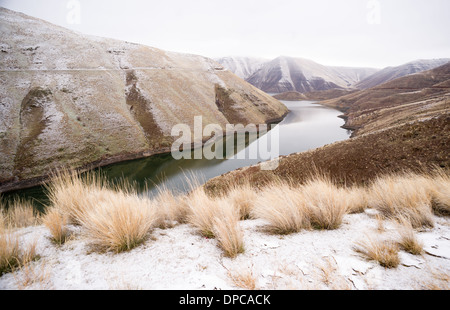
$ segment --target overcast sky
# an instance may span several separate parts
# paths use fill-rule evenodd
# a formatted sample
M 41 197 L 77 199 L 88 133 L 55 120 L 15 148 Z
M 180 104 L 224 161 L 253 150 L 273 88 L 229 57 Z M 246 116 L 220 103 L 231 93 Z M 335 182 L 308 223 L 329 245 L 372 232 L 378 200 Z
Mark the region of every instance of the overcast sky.
M 212 58 L 231 55 L 259 57 L 271 59 L 281 55 L 308 58 L 326 65 L 361 66 L 383 67 L 402 64 L 417 59 L 450 57 L 450 0 L 233 0 L 125 0 L 0 0 L 0 5 L 83 33 L 135 42 L 171 51 L 199 54 Z

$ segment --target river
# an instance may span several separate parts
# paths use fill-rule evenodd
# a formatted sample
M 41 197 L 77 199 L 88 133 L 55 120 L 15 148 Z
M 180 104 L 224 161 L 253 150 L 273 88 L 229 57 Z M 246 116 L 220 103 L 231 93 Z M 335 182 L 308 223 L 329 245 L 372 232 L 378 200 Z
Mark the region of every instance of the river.
M 196 175 L 201 182 L 205 182 L 210 179 L 236 169 L 253 165 L 266 160 L 266 157 L 256 156 L 248 156 L 261 147 L 261 141 L 265 141 L 273 147 L 266 150 L 274 157 L 306 151 L 339 141 L 347 140 L 352 132 L 342 128 L 345 122 L 337 116 L 342 115 L 341 111 L 326 107 L 311 101 L 282 101 L 291 111 L 284 120 L 278 124 L 264 136 L 259 138 L 247 135 L 247 142 L 237 145 L 236 137 L 230 136 L 223 139 L 233 139 L 236 150 L 231 153 L 235 157 L 230 159 L 188 159 L 174 160 L 171 154 L 159 155 L 148 158 L 120 163 L 98 169 L 111 180 L 126 179 L 140 189 L 141 193 L 151 195 L 155 193 L 156 185 L 164 184 L 170 189 L 184 191 L 187 187 L 187 176 Z M 32 199 L 45 203 L 46 199 L 41 187 L 38 187 L 13 193 L 28 199 Z M 10 198 L 12 194 L 7 194 L 6 199 Z

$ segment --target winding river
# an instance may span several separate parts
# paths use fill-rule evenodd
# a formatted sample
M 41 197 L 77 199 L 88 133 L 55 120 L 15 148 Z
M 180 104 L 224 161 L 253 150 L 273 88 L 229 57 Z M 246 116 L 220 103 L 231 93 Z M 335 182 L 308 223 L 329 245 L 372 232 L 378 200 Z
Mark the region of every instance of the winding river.
M 100 169 L 111 181 L 124 178 L 136 185 L 144 195 L 146 191 L 151 196 L 156 190 L 156 185 L 164 185 L 170 189 L 184 191 L 187 187 L 187 176 L 196 175 L 201 182 L 205 182 L 210 179 L 236 169 L 256 164 L 264 160 L 258 157 L 250 159 L 248 155 L 260 145 L 261 139 L 268 139 L 272 143 L 278 143 L 279 148 L 274 155 L 287 155 L 317 148 L 332 143 L 348 139 L 352 133 L 342 127 L 345 121 L 337 116 L 343 114 L 337 110 L 323 106 L 311 101 L 281 101 L 288 107 L 290 111 L 286 118 L 263 137 L 256 139 L 247 136 L 247 142 L 237 146 L 236 137 L 230 136 L 223 139 L 233 139 L 236 149 L 233 153 L 235 158 L 227 159 L 185 159 L 177 160 L 173 159 L 171 154 L 159 155 L 148 158 L 111 165 Z M 37 187 L 14 193 L 20 196 L 42 202 L 46 200 L 41 187 Z M 7 193 L 6 198 L 12 196 Z

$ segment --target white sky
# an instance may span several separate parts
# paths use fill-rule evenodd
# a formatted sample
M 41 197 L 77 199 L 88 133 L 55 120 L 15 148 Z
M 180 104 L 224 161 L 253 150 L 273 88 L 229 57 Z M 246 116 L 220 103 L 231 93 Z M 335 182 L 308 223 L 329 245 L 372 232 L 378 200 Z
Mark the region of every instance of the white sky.
M 282 55 L 308 58 L 326 65 L 361 66 L 383 67 L 397 65 L 418 59 L 450 57 L 450 0 L 444 0 L 219 0 L 128 0 L 124 1 L 112 0 L 0 0 L 0 5 L 83 33 L 135 42 L 171 51 L 199 54 L 212 58 L 232 55 L 274 58 Z M 67 9 L 71 2 L 80 3 L 80 24 L 71 24 L 73 9 Z M 373 4 L 380 4 L 379 12 Z

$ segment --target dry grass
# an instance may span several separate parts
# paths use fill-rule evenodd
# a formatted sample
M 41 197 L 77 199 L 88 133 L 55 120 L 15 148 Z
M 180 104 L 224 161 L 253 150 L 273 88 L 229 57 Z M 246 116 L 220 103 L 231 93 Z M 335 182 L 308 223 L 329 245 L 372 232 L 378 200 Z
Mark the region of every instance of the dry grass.
M 7 209 L 0 201 L 0 225 L 6 228 L 21 228 L 33 226 L 37 225 L 39 222 L 39 217 L 32 203 L 24 199 L 19 198 L 15 198 L 11 203 Z
M 118 192 L 108 192 L 109 195 L 103 195 L 93 208 L 89 208 L 82 218 L 79 219 L 86 235 L 91 241 L 93 246 L 102 251 L 113 251 L 117 253 L 131 250 L 145 241 L 156 220 L 156 213 L 150 201 L 136 196 Z
M 224 251 L 225 257 L 234 258 L 239 254 L 244 253 L 244 248 L 243 233 L 239 226 L 239 222 L 241 215 L 240 211 L 226 201 L 218 201 L 218 207 L 219 211 L 216 215 L 213 222 L 213 231 L 220 248 Z
M 414 174 L 405 174 L 403 175 L 395 175 L 378 177 L 371 187 L 369 194 L 369 205 L 380 212 L 385 218 L 397 220 L 407 219 L 414 228 L 427 227 L 434 227 L 433 214 L 431 204 L 430 185 L 429 178 Z
M 366 188 L 364 187 L 351 187 L 353 188 L 343 189 L 345 191 L 344 194 L 347 201 L 347 212 L 350 214 L 354 214 L 363 213 L 367 208 L 369 204 L 368 199 L 368 193 Z
M 306 202 L 300 191 L 292 187 L 290 184 L 279 181 L 264 188 L 255 202 L 255 206 L 252 212 L 253 217 L 264 219 L 269 223 L 268 230 L 273 233 L 278 234 L 287 234 L 296 233 L 304 229 L 310 229 L 311 227 L 308 215 Z
M 258 197 L 257 191 L 251 186 L 249 182 L 244 183 L 246 184 L 231 187 L 226 197 L 235 208 L 239 211 L 241 220 L 246 220 L 251 218 L 251 214 L 254 207 L 255 202 Z
M 187 198 L 187 204 L 189 207 L 188 222 L 195 227 L 200 230 L 201 234 L 206 237 L 211 238 L 215 238 L 214 229 L 214 225 L 215 217 L 220 211 L 220 207 L 217 199 L 212 198 L 207 195 L 204 190 L 200 187 L 189 194 Z
M 61 212 L 55 208 L 51 208 L 43 218 L 42 222 L 44 226 L 48 228 L 52 236 L 52 241 L 57 244 L 60 245 L 64 244 L 67 240 L 69 236 L 69 232 L 67 226 L 68 220 L 66 215 L 61 214 Z
M 31 262 L 39 258 L 36 252 L 36 242 L 30 244 L 24 249 L 20 247 L 19 238 L 16 234 L 9 230 L 4 230 L 0 235 L 0 276 L 6 273 L 8 273 L 27 265 Z
M 83 176 L 74 171 L 62 170 L 55 174 L 49 186 L 47 186 L 48 194 L 51 206 L 59 210 L 63 216 L 67 217 L 69 224 L 80 225 L 81 220 L 84 218 L 86 213 L 100 201 L 108 200 L 106 199 L 114 192 L 109 189 L 105 183 L 105 179 L 96 173 L 88 173 Z
M 424 253 L 423 244 L 418 239 L 414 230 L 410 222 L 406 220 L 401 220 L 399 223 L 399 227 L 398 231 L 400 235 L 399 246 L 405 251 L 414 255 L 420 255 Z
M 228 276 L 231 280 L 233 284 L 235 286 L 245 290 L 256 290 L 257 286 L 257 280 L 252 271 L 246 270 L 248 271 L 242 272 L 232 272 L 228 270 Z
M 157 218 L 158 222 L 154 225 L 163 229 L 172 227 L 176 224 L 174 222 L 182 223 L 186 223 L 188 217 L 189 211 L 189 207 L 184 196 L 178 196 L 170 190 L 165 187 L 159 187 L 158 190 L 158 194 L 156 198 L 154 204 L 156 208 L 158 213 Z
M 383 241 L 375 239 L 368 237 L 365 242 L 358 242 L 356 248 L 355 246 L 355 251 L 364 255 L 367 259 L 376 261 L 382 266 L 386 268 L 397 268 L 400 262 L 399 253 L 399 248 L 396 242 L 388 241 Z
M 434 212 L 439 215 L 450 216 L 450 174 L 441 171 L 436 174 L 429 177 L 432 185 L 430 191 L 432 203 L 432 207 Z
M 312 227 L 316 229 L 325 230 L 331 230 L 338 229 L 342 223 L 344 215 L 347 213 L 348 208 L 348 204 L 345 191 L 336 187 L 331 181 L 330 179 L 323 177 L 316 177 L 307 182 L 300 189 L 306 201 L 308 208 L 308 216 Z

